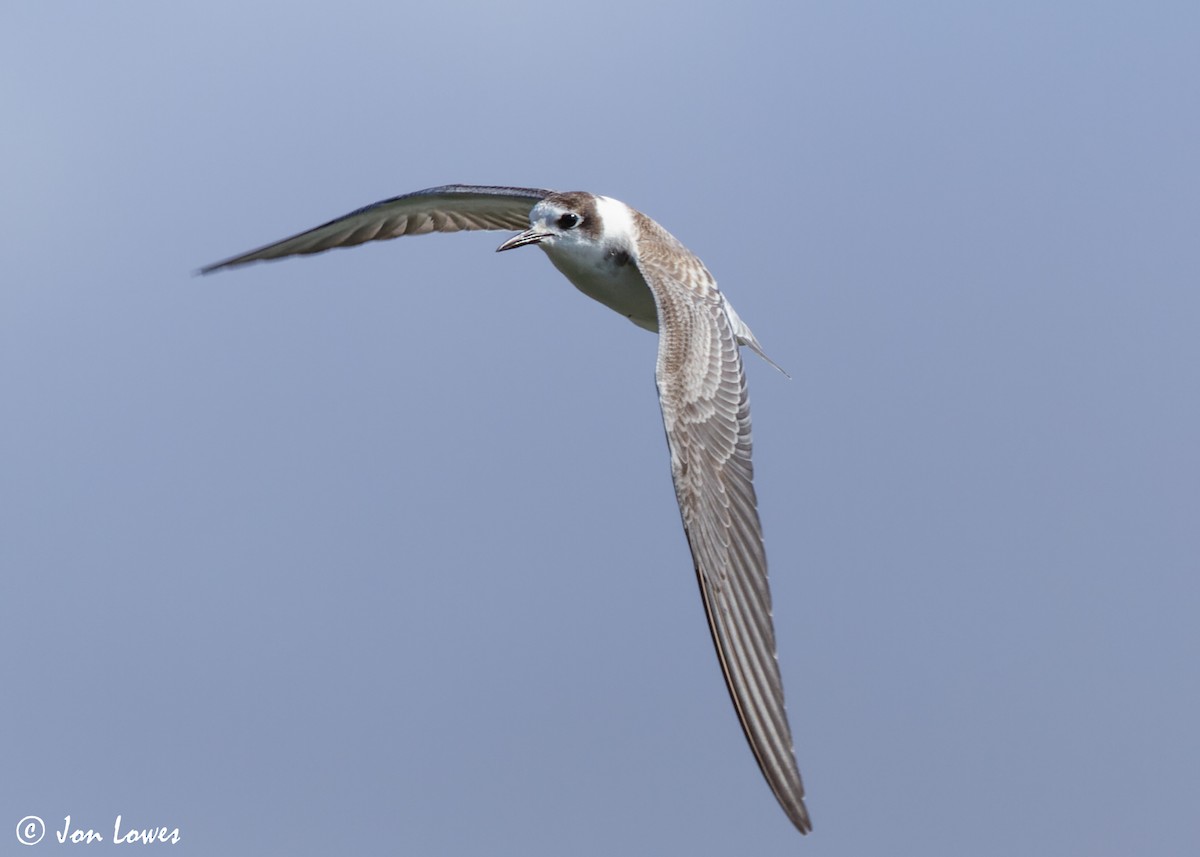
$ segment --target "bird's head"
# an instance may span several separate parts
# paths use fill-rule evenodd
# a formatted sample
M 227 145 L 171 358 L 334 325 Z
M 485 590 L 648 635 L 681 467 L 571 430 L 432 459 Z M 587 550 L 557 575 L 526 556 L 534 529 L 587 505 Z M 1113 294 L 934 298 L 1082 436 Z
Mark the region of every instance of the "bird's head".
M 509 250 L 528 245 L 538 245 L 548 251 L 552 249 L 568 250 L 575 245 L 595 244 L 602 238 L 603 226 L 597 207 L 597 196 L 584 192 L 552 193 L 534 206 L 530 214 L 531 227 L 507 240 L 497 248 L 497 252 Z

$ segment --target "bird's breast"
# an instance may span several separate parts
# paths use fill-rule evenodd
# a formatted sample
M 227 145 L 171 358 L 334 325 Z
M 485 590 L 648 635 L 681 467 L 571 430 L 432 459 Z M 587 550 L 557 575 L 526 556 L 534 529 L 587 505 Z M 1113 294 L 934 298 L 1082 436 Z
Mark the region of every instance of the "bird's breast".
M 610 308 L 639 326 L 654 332 L 658 331 L 656 306 L 651 292 L 629 252 L 619 248 L 598 248 L 581 252 L 577 247 L 568 251 L 544 246 L 545 251 L 556 268 L 577 288 L 586 295 Z

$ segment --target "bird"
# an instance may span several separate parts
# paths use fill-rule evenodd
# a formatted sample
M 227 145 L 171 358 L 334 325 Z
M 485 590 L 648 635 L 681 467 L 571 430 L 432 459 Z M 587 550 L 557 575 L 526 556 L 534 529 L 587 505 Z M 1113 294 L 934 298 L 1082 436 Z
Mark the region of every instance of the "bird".
M 738 316 L 701 260 L 654 220 L 616 199 L 587 192 L 558 192 L 536 188 L 454 184 L 435 187 L 382 200 L 298 234 L 201 268 L 202 275 L 252 263 L 411 235 L 483 230 L 522 230 L 498 246 L 497 253 L 536 245 L 578 290 L 659 337 L 655 375 L 678 504 L 716 654 L 738 718 L 758 766 L 787 817 L 802 834 L 812 829 L 786 708 L 777 656 L 765 551 L 753 480 L 749 402 L 740 346 L 746 346 L 776 368 L 746 324 Z

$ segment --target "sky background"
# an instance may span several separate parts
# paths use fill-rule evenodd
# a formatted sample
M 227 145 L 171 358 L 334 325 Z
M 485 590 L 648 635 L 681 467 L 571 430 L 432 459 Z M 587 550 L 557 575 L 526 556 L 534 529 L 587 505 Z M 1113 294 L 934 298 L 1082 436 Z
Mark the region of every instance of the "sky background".
M 12 831 L 26 814 L 46 819 L 45 851 L 68 813 L 75 828 L 178 826 L 183 842 L 151 853 L 246 855 L 419 854 L 1195 855 L 1200 852 L 1200 109 L 1200 6 L 1181 3 L 341 3 L 208 3 L 6 3 L 0 15 L 0 248 L 0 682 L 0 853 L 23 853 Z M 393 195 L 448 182 L 527 185 L 610 194 L 650 214 L 700 255 L 791 382 L 748 354 L 759 499 L 770 557 L 780 660 L 815 832 L 802 840 L 776 805 L 745 744 L 718 672 L 675 504 L 653 380 L 656 339 L 577 293 L 536 250 L 495 256 L 503 232 L 407 239 L 197 278 L 194 269 Z

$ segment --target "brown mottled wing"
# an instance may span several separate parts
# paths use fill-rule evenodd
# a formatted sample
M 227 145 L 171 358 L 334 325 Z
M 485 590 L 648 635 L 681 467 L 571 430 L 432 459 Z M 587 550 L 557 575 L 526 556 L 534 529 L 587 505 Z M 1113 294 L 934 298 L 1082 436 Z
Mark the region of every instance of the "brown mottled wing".
M 702 263 L 659 225 L 639 214 L 639 269 L 656 299 L 660 337 L 656 375 L 677 497 L 713 639 L 732 700 L 752 750 L 765 777 L 785 812 L 801 832 L 812 830 L 785 709 L 773 627 L 766 559 L 752 480 L 751 431 L 747 392 L 738 343 L 721 294 Z
M 401 236 L 467 230 L 515 230 L 528 228 L 530 211 L 537 202 L 552 192 L 543 189 L 461 185 L 449 185 L 419 191 L 378 202 L 289 238 L 202 268 L 200 272 L 206 274 L 223 268 L 295 255 L 318 253 L 332 248 L 352 246 L 375 240 L 385 240 Z

